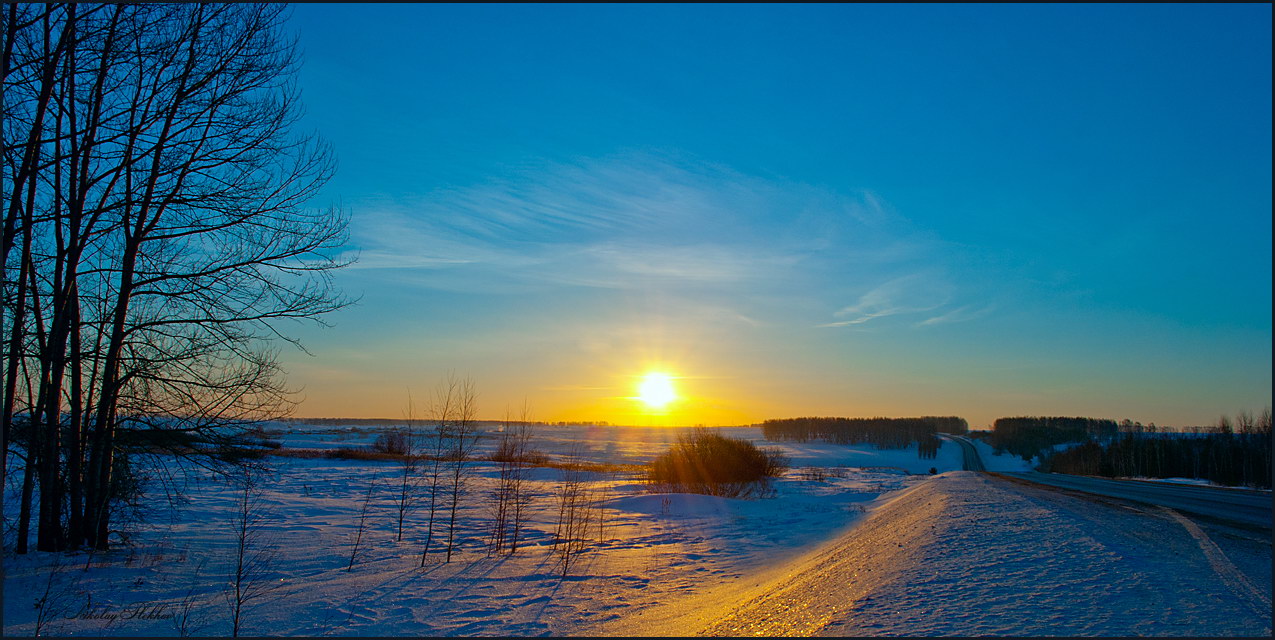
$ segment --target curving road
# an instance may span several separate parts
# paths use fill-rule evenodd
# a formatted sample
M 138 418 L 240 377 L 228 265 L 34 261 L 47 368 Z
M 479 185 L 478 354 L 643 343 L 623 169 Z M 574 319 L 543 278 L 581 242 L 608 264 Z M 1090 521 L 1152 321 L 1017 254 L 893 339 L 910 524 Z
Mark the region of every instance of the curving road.
M 1264 491 L 1193 485 L 1184 485 L 1149 481 L 1121 480 L 1053 473 L 1028 472 L 998 474 L 1051 487 L 1083 492 L 1161 506 L 1192 514 L 1224 519 L 1268 529 L 1272 528 L 1272 493 Z
M 963 456 L 963 470 L 970 471 L 986 471 L 974 445 L 964 437 L 945 434 L 941 436 L 955 442 L 962 448 Z
M 1219 518 L 1252 526 L 1272 529 L 1272 492 L 1264 491 L 1148 481 L 1116 479 L 1053 473 L 1026 472 L 1022 473 L 996 473 L 992 475 L 1029 482 L 1048 487 L 1082 492 L 1160 506 L 1207 517 Z M 964 437 L 948 435 L 944 436 L 961 446 L 964 457 L 964 470 L 986 472 L 985 468 L 974 445 Z

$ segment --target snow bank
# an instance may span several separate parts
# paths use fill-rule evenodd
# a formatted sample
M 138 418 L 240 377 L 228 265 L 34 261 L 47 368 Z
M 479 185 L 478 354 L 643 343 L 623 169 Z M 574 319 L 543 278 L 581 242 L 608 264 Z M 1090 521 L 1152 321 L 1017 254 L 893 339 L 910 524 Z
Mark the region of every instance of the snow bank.
M 1265 574 L 1264 593 L 1237 589 L 1228 576 L 1213 569 L 1215 561 L 1171 518 L 1100 506 L 1083 499 L 1038 489 L 1029 491 L 973 472 L 950 472 L 883 499 L 869 517 L 837 539 L 770 571 L 647 612 L 637 621 L 615 622 L 602 631 L 619 635 L 820 636 L 860 637 L 871 636 L 1269 636 L 1271 627 L 1269 572 Z
M 1034 470 L 1037 459 L 1030 462 L 1024 460 L 1020 457 L 1006 452 L 998 454 L 994 453 L 994 448 L 981 439 L 977 438 L 968 438 L 975 446 L 985 469 L 992 472 L 1026 472 Z

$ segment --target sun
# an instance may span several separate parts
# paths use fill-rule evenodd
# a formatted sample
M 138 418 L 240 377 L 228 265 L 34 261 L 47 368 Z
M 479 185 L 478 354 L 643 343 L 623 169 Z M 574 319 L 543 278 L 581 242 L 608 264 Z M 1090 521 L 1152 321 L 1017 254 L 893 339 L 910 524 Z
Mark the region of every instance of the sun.
M 650 408 L 658 410 L 665 408 L 668 404 L 677 399 L 677 395 L 674 390 L 671 376 L 661 372 L 652 372 L 645 374 L 638 386 L 638 399 Z

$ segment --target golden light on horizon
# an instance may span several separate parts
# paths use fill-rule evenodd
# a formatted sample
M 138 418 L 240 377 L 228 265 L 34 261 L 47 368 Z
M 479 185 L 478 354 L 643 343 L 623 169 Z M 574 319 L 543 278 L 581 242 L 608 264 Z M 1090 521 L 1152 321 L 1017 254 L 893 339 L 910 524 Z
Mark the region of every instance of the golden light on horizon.
M 638 393 L 637 398 L 650 409 L 662 410 L 678 398 L 673 386 L 672 378 L 669 374 L 661 372 L 649 372 L 643 376 L 638 386 Z

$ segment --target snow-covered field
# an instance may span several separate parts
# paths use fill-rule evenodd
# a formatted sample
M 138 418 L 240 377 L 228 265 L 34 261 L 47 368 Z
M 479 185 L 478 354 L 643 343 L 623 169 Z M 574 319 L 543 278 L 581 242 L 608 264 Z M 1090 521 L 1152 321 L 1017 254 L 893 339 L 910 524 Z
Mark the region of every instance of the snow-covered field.
M 408 515 L 404 541 L 397 542 L 392 486 L 401 471 L 398 463 L 316 458 L 270 457 L 274 469 L 265 485 L 261 539 L 275 554 L 258 579 L 271 588 L 244 607 L 241 635 L 583 635 L 640 613 L 778 566 L 835 537 L 895 493 L 929 480 L 932 466 L 940 473 L 960 469 L 960 449 L 947 442 L 932 461 L 918 458 L 914 450 L 884 450 L 828 444 L 765 443 L 758 427 L 723 428 L 723 434 L 782 448 L 792 461 L 791 471 L 773 483 L 768 497 L 748 499 L 653 493 L 635 473 L 592 473 L 588 484 L 605 498 L 601 530 L 564 577 L 551 552 L 556 513 L 552 495 L 562 472 L 552 468 L 535 468 L 532 479 L 533 511 L 525 545 L 515 556 L 489 557 L 485 542 L 490 513 L 487 496 L 495 482 L 495 466 L 479 464 L 473 490 L 458 518 L 459 550 L 448 564 L 433 552 L 424 568 L 419 568 L 425 511 L 420 507 Z M 233 521 L 237 494 L 232 487 L 211 477 L 200 477 L 187 488 L 184 501 L 173 511 L 158 494 L 150 526 L 140 531 L 130 546 L 95 556 L 36 553 L 4 556 L 4 634 L 101 635 L 230 635 L 230 610 L 226 598 L 234 557 Z M 535 446 L 553 459 L 577 447 L 588 461 L 621 464 L 643 463 L 667 448 L 681 430 L 666 428 L 537 426 Z M 277 437 L 289 448 L 329 448 L 367 445 L 377 430 L 289 425 Z M 373 480 L 378 483 L 357 562 L 347 570 L 364 494 Z M 6 521 L 17 515 L 6 506 Z
M 396 541 L 393 489 L 401 468 L 397 463 L 276 456 L 266 486 L 260 542 L 275 553 L 255 584 L 268 588 L 244 607 L 241 635 L 301 636 L 768 635 L 1045 635 L 1126 636 L 1270 635 L 1269 534 L 1200 523 L 1162 509 L 1112 505 L 960 471 L 960 449 L 946 442 L 934 460 L 919 459 L 914 449 L 889 451 L 818 443 L 767 443 L 757 428 L 723 428 L 724 434 L 782 448 L 793 464 L 764 497 L 749 499 L 651 493 L 635 471 L 593 472 L 587 480 L 605 508 L 599 531 L 565 576 L 551 551 L 557 513 L 552 498 L 561 470 L 536 468 L 531 481 L 535 502 L 524 545 L 515 556 L 491 557 L 485 546 L 495 466 L 479 465 L 471 497 L 459 514 L 459 550 L 449 563 L 435 553 L 419 568 L 425 510 L 409 513 L 404 541 Z M 177 510 L 157 495 L 150 522 L 128 545 L 98 556 L 36 553 L 4 557 L 3 635 L 152 636 L 231 634 L 228 595 L 234 548 L 235 489 L 206 475 L 193 480 Z M 620 465 L 646 462 L 674 441 L 680 430 L 661 428 L 539 426 L 535 446 L 552 460 L 576 450 L 588 461 Z M 291 448 L 326 449 L 369 445 L 377 429 L 289 425 L 275 437 Z M 1027 471 L 1029 464 L 974 441 L 991 471 Z M 352 568 L 350 554 L 364 495 L 375 480 L 366 535 Z

